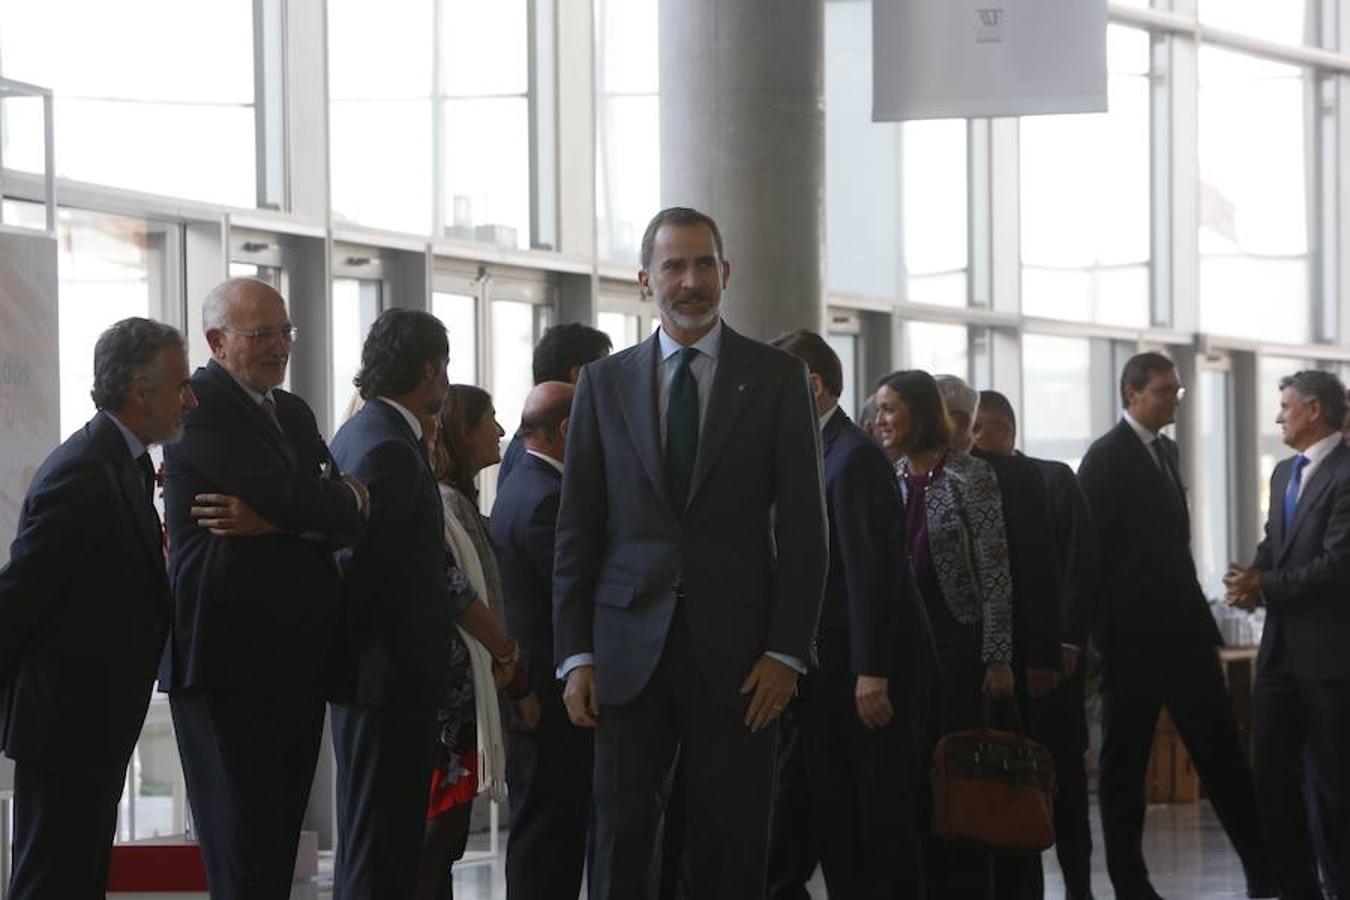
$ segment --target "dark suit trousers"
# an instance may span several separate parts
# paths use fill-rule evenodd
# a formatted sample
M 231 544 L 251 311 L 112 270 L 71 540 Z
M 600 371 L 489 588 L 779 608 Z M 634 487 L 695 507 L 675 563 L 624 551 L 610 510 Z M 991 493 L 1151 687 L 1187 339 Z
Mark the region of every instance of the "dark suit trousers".
M 232 693 L 198 690 L 176 691 L 169 698 L 195 827 L 202 850 L 212 897 L 218 900 L 284 900 L 290 896 L 299 835 L 312 783 L 322 733 L 324 703 L 321 691 L 317 687 L 272 694 Z
M 602 705 L 595 741 L 596 869 L 590 880 L 591 900 L 646 900 L 656 895 L 657 840 L 672 767 L 678 750 L 687 760 L 685 789 L 688 812 L 682 884 L 683 896 L 705 900 L 743 900 L 765 895 L 768 824 L 777 731 L 776 725 L 752 734 L 743 723 L 748 699 L 737 701 L 713 693 L 701 677 L 682 616 L 676 611 L 661 659 L 650 681 L 633 701 L 620 705 Z
M 1315 859 L 1320 858 L 1326 878 L 1327 896 L 1350 899 L 1350 683 L 1343 679 L 1312 679 L 1269 668 L 1258 673 L 1254 695 L 1255 716 L 1254 758 L 1262 819 L 1282 897 L 1294 900 L 1320 897 Z
M 332 704 L 332 731 L 335 751 L 339 837 L 335 865 L 334 900 L 407 900 L 413 896 L 423 841 L 435 753 L 437 723 L 434 711 Z
M 814 836 L 830 897 L 888 900 L 922 897 L 924 890 L 919 804 L 921 781 L 915 716 L 917 703 L 925 708 L 923 692 L 892 684 L 891 699 L 896 714 L 887 728 L 868 730 L 857 717 L 855 695 L 856 676 L 849 670 L 847 645 L 822 633 L 819 647 L 821 666 L 804 684 L 798 723 Z
M 1144 782 L 1160 707 L 1166 704 L 1215 811 L 1251 879 L 1268 877 L 1268 869 L 1250 770 L 1241 749 L 1237 729 L 1214 645 L 1187 643 L 1179 646 L 1153 647 L 1139 653 L 1114 653 L 1106 656 L 1103 686 L 1103 742 L 1100 761 L 1099 795 L 1108 871 L 1118 896 L 1124 900 L 1144 892 L 1149 879 L 1142 852 L 1142 838 L 1146 804 Z
M 813 675 L 800 680 L 798 696 L 786 708 L 779 721 L 779 743 L 771 814 L 768 865 L 768 900 L 811 900 L 807 886 L 820 861 L 819 833 L 823 824 L 813 820 L 808 772 L 803 745 L 802 724 L 803 708 Z M 663 900 L 673 900 L 669 897 L 663 894 Z
M 13 867 L 9 887 L 8 900 L 101 900 L 105 897 L 111 847 L 115 834 L 118 804 L 125 782 L 125 760 L 102 775 L 53 773 L 31 763 L 18 762 L 15 767 L 13 810 Z
M 1053 813 L 1056 841 L 1055 850 L 1064 879 L 1067 900 L 1076 900 L 1090 895 L 1092 842 L 1089 818 L 1089 806 L 1085 760 L 1088 743 L 1085 703 L 1084 659 L 1080 659 L 1080 664 L 1073 677 L 1065 680 L 1049 696 L 1031 702 L 1032 715 L 1028 724 L 1033 738 L 1045 745 L 1053 754 L 1056 774 L 1056 791 L 1053 803 Z
M 573 726 L 560 709 L 554 714 L 546 714 L 536 731 L 513 730 L 507 751 L 506 772 L 511 808 L 511 819 L 505 864 L 508 900 L 547 900 L 578 897 L 586 858 L 592 802 L 593 732 Z M 541 697 L 541 702 L 560 703 L 557 697 Z

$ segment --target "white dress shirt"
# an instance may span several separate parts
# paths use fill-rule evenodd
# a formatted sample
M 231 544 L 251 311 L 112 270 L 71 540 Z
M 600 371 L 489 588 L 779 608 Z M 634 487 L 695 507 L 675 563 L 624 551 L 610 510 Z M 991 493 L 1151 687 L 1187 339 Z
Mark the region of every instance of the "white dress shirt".
M 1343 440 L 1341 432 L 1336 431 L 1314 443 L 1302 451 L 1302 455 L 1308 459 L 1302 470 L 1298 494 L 1300 499 L 1316 471 L 1330 454 Z
M 412 430 L 419 443 L 422 439 L 423 433 L 421 424 L 419 418 L 405 407 L 398 403 L 386 397 L 380 396 L 377 399 L 389 405 L 401 414 Z
M 1127 410 L 1122 415 L 1123 419 L 1135 433 L 1148 451 L 1151 458 L 1159 471 L 1165 472 L 1159 448 L 1156 443 L 1161 433 L 1150 430 L 1135 420 Z
M 562 474 L 564 470 L 563 463 L 541 452 L 532 449 L 526 448 L 526 453 L 539 459 L 545 462 Z

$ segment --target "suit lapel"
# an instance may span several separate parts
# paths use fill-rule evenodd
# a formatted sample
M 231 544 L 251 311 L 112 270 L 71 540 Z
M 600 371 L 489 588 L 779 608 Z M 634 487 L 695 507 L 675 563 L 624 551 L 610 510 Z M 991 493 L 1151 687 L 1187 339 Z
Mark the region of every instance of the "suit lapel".
M 1294 538 L 1307 516 L 1307 512 L 1313 508 L 1332 482 L 1334 471 L 1339 467 L 1346 452 L 1344 447 L 1338 445 L 1322 462 L 1304 487 L 1296 505 L 1293 522 L 1285 529 L 1284 540 L 1281 549 L 1281 557 L 1291 547 Z M 1277 497 L 1272 497 L 1270 502 L 1283 504 L 1283 492 Z
M 285 436 L 271 421 L 259 405 L 230 374 L 213 359 L 203 368 L 206 375 L 214 380 L 225 395 L 238 406 L 241 414 L 254 430 L 260 434 L 265 442 L 285 458 L 292 469 L 298 468 L 298 462 L 289 441 Z
M 693 501 L 710 471 L 741 413 L 745 403 L 754 392 L 755 385 L 749 378 L 752 368 L 744 350 L 746 341 L 723 322 L 720 354 L 713 383 L 705 422 L 700 435 L 700 442 L 689 493 L 689 503 Z
M 1290 468 L 1287 460 L 1281 462 L 1276 468 L 1272 482 L 1269 502 L 1270 506 L 1270 514 L 1269 518 L 1273 526 L 1271 535 L 1275 548 L 1282 553 L 1285 543 L 1285 539 L 1289 531 L 1289 524 L 1284 519 L 1284 508 L 1283 499 L 1288 486 Z
M 90 435 L 104 454 L 116 475 L 116 482 L 128 514 L 132 518 L 152 563 L 152 569 L 161 575 L 164 571 L 163 540 L 161 526 L 151 500 L 145 496 L 142 473 L 135 460 L 131 459 L 126 443 L 116 425 L 102 412 L 91 422 Z
M 620 406 L 626 427 L 637 449 L 637 455 L 647 475 L 666 508 L 670 507 L 660 440 L 658 384 L 657 371 L 660 364 L 658 334 L 654 333 L 630 355 L 625 363 L 627 376 L 619 390 Z

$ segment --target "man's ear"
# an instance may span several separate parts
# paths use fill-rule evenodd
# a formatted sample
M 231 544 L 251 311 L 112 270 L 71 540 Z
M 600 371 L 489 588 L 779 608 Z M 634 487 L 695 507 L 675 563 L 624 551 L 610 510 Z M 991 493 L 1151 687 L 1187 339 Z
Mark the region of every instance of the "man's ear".
M 212 356 L 219 359 L 223 342 L 224 333 L 222 329 L 216 328 L 211 328 L 206 330 L 205 334 Z
M 650 276 L 647 269 L 643 268 L 638 271 L 638 279 L 640 294 L 643 298 L 650 298 L 652 294 L 650 283 Z
M 809 373 L 809 379 L 811 384 L 813 397 L 818 400 L 825 392 L 823 381 L 820 375 L 813 373 Z
M 570 429 L 570 417 L 562 419 L 558 427 L 559 434 L 564 438 L 566 437 Z

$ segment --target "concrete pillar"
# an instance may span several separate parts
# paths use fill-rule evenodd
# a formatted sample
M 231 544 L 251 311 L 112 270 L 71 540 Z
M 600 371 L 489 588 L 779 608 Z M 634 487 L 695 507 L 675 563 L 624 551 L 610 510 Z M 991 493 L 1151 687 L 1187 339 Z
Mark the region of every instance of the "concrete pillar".
M 824 219 L 823 0 L 662 0 L 659 25 L 662 205 L 693 206 L 717 219 L 732 268 L 731 286 L 724 298 L 724 313 L 732 326 L 752 337 L 767 339 L 794 327 L 822 330 L 824 319 Z

